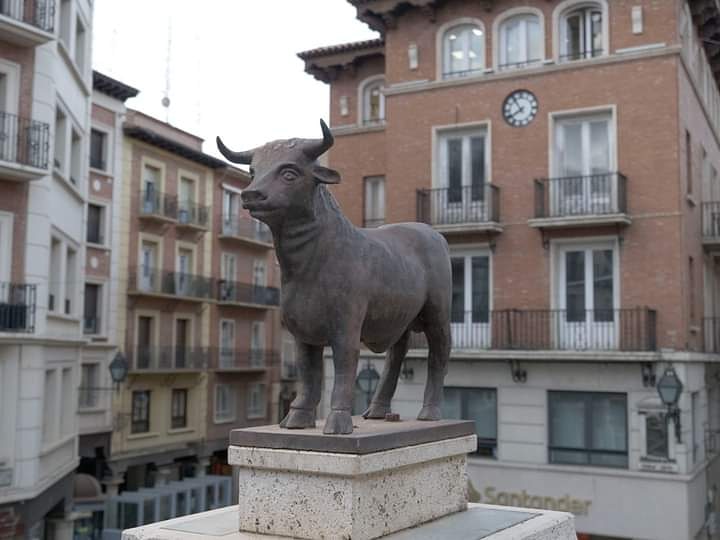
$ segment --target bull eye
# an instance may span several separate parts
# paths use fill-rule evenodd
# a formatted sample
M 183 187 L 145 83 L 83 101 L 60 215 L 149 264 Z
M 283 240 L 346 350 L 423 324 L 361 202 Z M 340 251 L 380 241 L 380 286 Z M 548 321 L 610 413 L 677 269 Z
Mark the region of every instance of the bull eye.
M 292 169 L 283 169 L 281 172 L 281 177 L 286 181 L 291 182 L 297 179 L 298 177 L 298 173 Z

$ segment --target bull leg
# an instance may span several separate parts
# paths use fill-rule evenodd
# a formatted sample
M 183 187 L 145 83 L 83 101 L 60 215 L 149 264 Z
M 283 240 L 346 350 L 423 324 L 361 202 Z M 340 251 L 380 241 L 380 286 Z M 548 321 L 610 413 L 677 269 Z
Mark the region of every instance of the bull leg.
M 442 402 L 444 379 L 447 371 L 451 345 L 451 336 L 449 319 L 443 322 L 435 324 L 429 322 L 425 327 L 425 332 L 429 346 L 428 363 L 428 371 L 423 403 L 423 407 L 418 415 L 418 420 L 441 420 L 441 414 L 440 406 Z
M 334 385 L 331 398 L 331 411 L 326 420 L 323 432 L 327 434 L 352 434 L 353 428 L 351 413 L 359 353 L 359 330 L 356 335 L 351 332 L 340 340 L 332 344 L 334 367 Z
M 290 410 L 279 426 L 290 429 L 299 429 L 311 427 L 315 427 L 316 409 L 321 397 L 322 361 L 323 347 L 296 342 L 296 360 L 298 368 L 300 383 L 300 391 L 290 406 Z
M 388 351 L 384 368 L 378 387 L 368 409 L 363 414 L 363 418 L 380 419 L 384 419 L 387 413 L 391 413 L 391 401 L 396 389 L 402 363 L 407 353 L 408 349 L 410 331 L 408 330 L 403 335 Z

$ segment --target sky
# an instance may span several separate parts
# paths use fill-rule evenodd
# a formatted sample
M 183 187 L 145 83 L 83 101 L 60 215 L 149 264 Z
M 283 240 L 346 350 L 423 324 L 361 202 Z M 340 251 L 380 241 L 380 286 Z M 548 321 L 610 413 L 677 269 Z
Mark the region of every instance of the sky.
M 376 33 L 355 18 L 355 9 L 345 0 L 114 0 L 96 0 L 94 11 L 93 46 L 93 68 L 140 90 L 138 97 L 127 101 L 127 105 L 204 138 L 204 151 L 219 156 L 213 140 L 218 134 L 233 150 L 246 150 L 275 139 L 295 137 L 320 137 L 319 118 L 328 118 L 329 87 L 304 72 L 304 63 L 296 56 L 298 52 L 322 46 L 377 37 Z M 170 100 L 169 109 L 161 106 L 167 87 Z

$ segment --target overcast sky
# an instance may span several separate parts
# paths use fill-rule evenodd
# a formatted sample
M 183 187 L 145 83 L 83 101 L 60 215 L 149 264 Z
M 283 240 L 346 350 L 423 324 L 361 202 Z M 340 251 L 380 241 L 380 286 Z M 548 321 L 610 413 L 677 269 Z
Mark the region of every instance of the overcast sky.
M 328 116 L 328 87 L 304 72 L 304 65 L 295 53 L 321 46 L 378 37 L 363 23 L 355 19 L 355 9 L 345 0 L 164 0 L 96 0 L 94 13 L 93 68 L 141 90 L 139 96 L 126 102 L 128 106 L 164 120 L 168 117 L 171 124 L 200 136 L 206 140 L 203 150 L 217 155 L 213 138 L 219 134 L 232 149 L 245 150 L 275 138 L 320 137 L 319 118 Z M 170 108 L 166 110 L 162 105 L 169 73 Z M 172 37 L 168 70 L 168 34 Z

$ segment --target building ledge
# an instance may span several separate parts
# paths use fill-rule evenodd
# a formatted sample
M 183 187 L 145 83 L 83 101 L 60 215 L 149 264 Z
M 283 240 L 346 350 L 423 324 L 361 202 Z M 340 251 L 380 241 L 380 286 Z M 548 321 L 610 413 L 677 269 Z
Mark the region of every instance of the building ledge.
M 363 124 L 355 124 L 334 126 L 331 130 L 334 136 L 346 136 L 363 134 L 368 133 L 384 132 L 386 127 L 386 121 Z
M 571 216 L 550 218 L 536 218 L 528 220 L 528 226 L 541 229 L 554 229 L 585 227 L 615 225 L 621 225 L 628 226 L 633 222 L 628 215 L 623 213 L 616 214 Z
M 52 41 L 55 37 L 53 33 L 45 31 L 40 28 L 5 15 L 0 15 L 0 35 L 2 35 L 4 40 L 17 45 L 24 46 L 37 46 Z
M 233 241 L 241 243 L 248 245 L 262 248 L 267 249 L 271 249 L 274 247 L 272 243 L 268 243 L 253 239 L 241 236 L 226 234 L 219 234 L 218 237 L 219 240 Z
M 455 224 L 433 225 L 433 228 L 437 231 L 446 235 L 471 233 L 476 232 L 501 233 L 504 229 L 500 223 L 496 222 L 483 222 L 481 223 L 461 223 Z
M 36 180 L 48 175 L 49 171 L 46 169 L 39 168 L 14 162 L 0 160 L 0 175 L 4 180 L 17 181 L 27 181 Z M 0 34 L 3 32 L 0 26 Z
M 180 302 L 209 303 L 214 302 L 212 299 L 204 297 L 198 297 L 184 296 L 172 294 L 144 291 L 137 289 L 132 289 L 127 292 L 127 295 L 133 297 L 147 297 L 160 299 L 173 300 Z
M 243 302 L 221 301 L 216 302 L 219 306 L 228 307 L 250 308 L 253 309 L 279 309 L 279 305 L 274 305 L 260 304 Z

